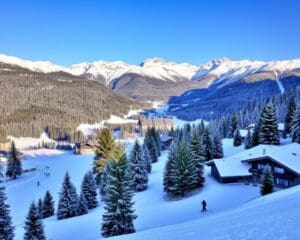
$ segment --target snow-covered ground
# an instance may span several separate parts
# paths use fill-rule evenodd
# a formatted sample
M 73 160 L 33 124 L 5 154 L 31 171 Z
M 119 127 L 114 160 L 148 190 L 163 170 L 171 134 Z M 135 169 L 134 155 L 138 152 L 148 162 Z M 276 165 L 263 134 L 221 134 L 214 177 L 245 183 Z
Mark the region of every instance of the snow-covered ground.
M 234 209 L 243 204 L 258 197 L 259 193 L 259 188 L 251 185 L 237 184 L 220 184 L 210 177 L 208 168 L 206 172 L 206 180 L 204 188 L 193 192 L 183 199 L 169 200 L 163 192 L 163 188 L 162 184 L 164 167 L 167 156 L 167 152 L 163 152 L 157 163 L 153 164 L 153 170 L 150 176 L 148 190 L 135 194 L 135 206 L 138 217 L 135 222 L 136 232 L 149 231 L 147 230 L 193 221 L 198 219 L 201 221 L 211 218 L 217 214 Z M 23 233 L 23 223 L 30 204 L 33 200 L 37 201 L 39 197 L 43 197 L 46 190 L 50 190 L 54 197 L 57 204 L 58 193 L 60 189 L 62 180 L 67 169 L 70 174 L 71 179 L 79 191 L 83 174 L 92 167 L 93 154 L 78 155 L 74 155 L 71 151 L 67 152 L 55 150 L 47 150 L 42 149 L 36 150 L 25 151 L 25 159 L 23 162 L 23 168 L 29 168 L 36 167 L 38 171 L 31 173 L 23 174 L 20 178 L 15 181 L 10 181 L 5 184 L 8 197 L 8 201 L 11 206 L 13 221 L 16 226 L 17 239 L 22 239 Z M 62 240 L 69 239 L 91 240 L 100 238 L 100 228 L 102 219 L 103 205 L 101 202 L 99 207 L 91 211 L 86 215 L 65 220 L 57 221 L 55 216 L 44 220 L 48 239 Z M 226 156 L 242 151 L 242 147 L 236 148 L 232 148 L 232 140 L 224 140 L 224 148 Z M 205 215 L 200 212 L 202 198 L 206 200 L 208 204 L 208 211 Z M 49 166 L 50 177 L 45 177 L 43 173 L 47 171 L 46 166 Z M 40 181 L 40 187 L 37 186 L 37 181 Z M 131 144 L 127 144 L 127 148 L 130 148 Z M 129 240 L 130 238 L 136 235 L 130 235 Z
M 22 137 L 16 138 L 17 137 L 8 136 L 9 139 L 15 142 L 16 147 L 21 150 L 31 147 L 37 147 L 38 145 L 42 145 L 42 143 L 48 143 L 55 142 L 54 140 L 50 139 L 46 133 L 44 131 L 39 138 L 26 137 Z

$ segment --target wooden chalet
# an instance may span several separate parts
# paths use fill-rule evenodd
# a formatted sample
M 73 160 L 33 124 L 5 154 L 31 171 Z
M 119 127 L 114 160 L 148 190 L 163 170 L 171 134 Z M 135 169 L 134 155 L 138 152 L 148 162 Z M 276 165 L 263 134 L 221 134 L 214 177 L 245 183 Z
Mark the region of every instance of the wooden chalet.
M 224 183 L 244 182 L 253 183 L 261 183 L 263 173 L 267 165 L 270 166 L 274 179 L 275 185 L 280 188 L 284 188 L 294 186 L 300 184 L 300 145 L 296 143 L 288 144 L 289 145 L 279 146 L 261 145 L 237 154 L 227 158 L 213 160 L 208 162 L 207 165 L 211 166 L 211 175 L 216 178 L 219 182 Z
M 173 137 L 172 137 L 168 135 L 162 135 L 161 137 L 160 135 L 160 140 L 162 149 L 164 150 L 168 149 L 171 144 L 173 140 Z
M 88 140 L 88 141 L 80 143 L 75 143 L 73 149 L 74 154 L 80 154 L 91 153 L 95 152 L 95 151 L 97 147 L 98 145 L 99 147 L 98 143 L 94 142 L 90 140 Z

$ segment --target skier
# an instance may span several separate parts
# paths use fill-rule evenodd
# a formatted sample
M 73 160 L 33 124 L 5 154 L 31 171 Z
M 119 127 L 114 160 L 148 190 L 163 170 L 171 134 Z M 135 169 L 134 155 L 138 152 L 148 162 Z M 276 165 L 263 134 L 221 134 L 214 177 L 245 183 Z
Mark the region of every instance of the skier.
M 40 186 L 40 182 L 38 180 L 37 182 L 37 186 L 39 187 Z
M 207 205 L 206 201 L 204 200 L 201 202 L 202 208 L 201 212 L 203 212 L 207 211 L 206 207 Z

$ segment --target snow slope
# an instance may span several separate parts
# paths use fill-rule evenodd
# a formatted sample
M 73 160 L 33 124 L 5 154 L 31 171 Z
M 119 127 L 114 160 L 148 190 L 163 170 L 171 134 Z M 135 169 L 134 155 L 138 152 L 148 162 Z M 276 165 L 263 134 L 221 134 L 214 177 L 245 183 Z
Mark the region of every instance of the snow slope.
M 205 187 L 190 194 L 185 199 L 169 200 L 163 192 L 162 179 L 167 153 L 164 151 L 158 162 L 153 165 L 153 170 L 150 176 L 148 190 L 135 194 L 135 206 L 138 217 L 135 222 L 137 233 L 151 229 L 177 224 L 183 223 L 199 219 L 203 220 L 207 217 L 239 206 L 242 204 L 258 197 L 258 187 L 241 184 L 231 184 L 225 185 L 217 183 L 207 172 Z M 15 181 L 9 181 L 5 183 L 8 200 L 10 204 L 14 223 L 16 227 L 17 240 L 22 239 L 23 233 L 23 223 L 28 210 L 28 206 L 33 200 L 37 201 L 39 197 L 43 197 L 46 190 L 50 190 L 54 197 L 57 204 L 58 195 L 63 177 L 66 170 L 70 173 L 71 179 L 78 191 L 84 173 L 91 168 L 94 154 L 74 155 L 70 152 L 40 149 L 40 150 L 25 151 L 25 159 L 23 162 L 23 168 L 37 167 L 38 171 L 31 173 L 23 174 L 20 178 Z M 91 211 L 87 215 L 59 221 L 54 217 L 43 220 L 46 228 L 47 239 L 63 240 L 68 239 L 91 240 L 95 240 L 100 238 L 100 228 L 103 210 L 102 202 L 99 207 Z M 203 216 L 200 212 L 200 203 L 202 199 L 207 199 L 209 212 Z M 45 177 L 43 172 L 47 170 L 45 166 L 49 166 L 51 177 Z M 232 146 L 232 140 L 225 140 L 224 145 L 225 146 Z M 225 148 L 225 155 L 227 156 L 232 153 L 231 147 L 229 149 Z M 126 143 L 128 150 L 132 145 L 132 143 Z M 242 150 L 242 148 L 236 148 L 233 152 L 237 152 Z M 37 186 L 37 181 L 40 181 L 40 187 Z
M 300 233 L 299 229 L 300 219 L 300 206 L 298 202 L 300 195 L 300 186 L 289 189 L 283 190 L 270 195 L 256 199 L 245 204 L 240 207 L 221 213 L 209 216 L 190 222 L 165 227 L 152 229 L 134 234 L 113 238 L 111 239 L 149 240 L 158 239 L 186 240 L 191 239 L 220 240 L 254 240 L 252 239 L 261 240 L 277 239 L 284 240 L 296 240 L 300 239 Z

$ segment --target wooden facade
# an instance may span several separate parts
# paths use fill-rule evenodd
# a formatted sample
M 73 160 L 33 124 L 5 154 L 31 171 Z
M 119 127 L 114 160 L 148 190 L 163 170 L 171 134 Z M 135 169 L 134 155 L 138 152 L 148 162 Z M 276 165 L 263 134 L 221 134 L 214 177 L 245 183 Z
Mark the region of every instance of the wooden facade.
M 260 183 L 261 182 L 263 173 L 266 166 L 269 165 L 271 169 L 274 179 L 274 183 L 277 187 L 284 188 L 294 186 L 300 184 L 300 174 L 282 164 L 277 160 L 269 156 L 262 156 L 262 157 L 250 159 L 248 160 L 244 160 L 241 162 L 246 162 L 250 164 L 249 172 L 251 172 L 252 176 L 252 181 Z
M 98 145 L 99 144 L 94 142 L 90 140 L 89 141 L 81 143 L 75 143 L 73 150 L 74 154 L 80 154 L 91 153 L 95 152 L 96 149 Z

